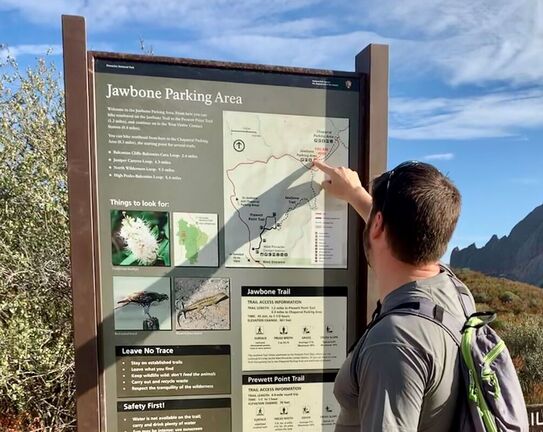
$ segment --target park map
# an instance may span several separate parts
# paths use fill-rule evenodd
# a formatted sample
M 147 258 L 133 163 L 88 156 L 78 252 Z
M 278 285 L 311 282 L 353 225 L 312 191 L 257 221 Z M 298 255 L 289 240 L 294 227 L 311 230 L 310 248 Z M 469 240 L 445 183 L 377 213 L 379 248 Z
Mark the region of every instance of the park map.
M 324 174 L 312 166 L 312 162 L 316 157 L 334 166 L 348 166 L 349 120 L 340 118 L 245 112 L 223 111 L 224 168 L 224 192 L 226 265 L 230 267 L 269 267 L 346 268 L 347 258 L 347 207 L 345 203 L 325 194 L 322 190 L 321 183 L 325 178 Z

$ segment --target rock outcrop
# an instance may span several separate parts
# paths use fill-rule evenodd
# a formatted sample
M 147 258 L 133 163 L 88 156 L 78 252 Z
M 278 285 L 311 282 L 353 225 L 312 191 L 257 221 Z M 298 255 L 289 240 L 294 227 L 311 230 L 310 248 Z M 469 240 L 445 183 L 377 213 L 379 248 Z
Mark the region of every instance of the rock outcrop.
M 450 263 L 452 267 L 462 267 L 482 272 L 489 275 L 503 277 L 524 282 L 543 287 L 543 205 L 536 208 L 513 228 L 509 235 L 499 238 L 495 235 L 481 248 L 477 248 L 474 243 L 464 249 L 454 248 L 451 255 Z

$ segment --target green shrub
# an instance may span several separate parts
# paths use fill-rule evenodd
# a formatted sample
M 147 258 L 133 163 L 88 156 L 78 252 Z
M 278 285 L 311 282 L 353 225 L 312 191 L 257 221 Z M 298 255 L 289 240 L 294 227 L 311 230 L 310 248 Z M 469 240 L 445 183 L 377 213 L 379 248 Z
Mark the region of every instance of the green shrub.
M 490 303 L 491 298 L 489 294 L 485 292 L 474 292 L 473 295 L 474 299 L 476 303 L 486 303 L 486 304 Z
M 499 333 L 506 343 L 512 357 L 516 362 L 519 376 L 525 397 L 528 403 L 540 403 L 543 401 L 534 399 L 537 395 L 532 391 L 535 386 L 543 384 L 543 332 L 541 331 L 543 324 L 543 317 L 535 315 L 528 315 L 520 322 L 512 322 L 505 324 Z
M 59 75 L 51 64 L 42 59 L 32 68 L 22 72 L 14 60 L 9 59 L 0 65 L 0 190 L 0 328 L 0 405 L 2 420 L 12 418 L 26 431 L 33 430 L 62 431 L 75 428 L 71 310 L 71 296 L 69 278 L 69 236 L 68 226 L 63 95 Z
M 542 302 L 540 298 L 530 298 L 528 301 L 528 303 L 529 307 L 537 310 L 541 310 L 542 306 L 543 306 Z
M 521 300 L 520 299 L 520 297 L 512 292 L 510 291 L 505 291 L 499 295 L 499 299 L 504 303 L 512 303 L 515 301 Z
M 507 323 L 502 320 L 498 319 L 497 319 L 490 324 L 490 325 L 494 330 L 499 331 L 507 327 Z

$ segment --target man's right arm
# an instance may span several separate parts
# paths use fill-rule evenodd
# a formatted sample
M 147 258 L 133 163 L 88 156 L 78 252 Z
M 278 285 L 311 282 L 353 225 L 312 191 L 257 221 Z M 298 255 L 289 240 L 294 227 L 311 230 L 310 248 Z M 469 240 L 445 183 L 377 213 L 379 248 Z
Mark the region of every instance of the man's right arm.
M 364 432 L 382 431 L 393 432 L 417 432 L 425 390 L 430 374 L 430 366 L 413 347 L 399 342 L 382 342 L 371 345 L 362 351 L 358 359 L 359 398 L 358 402 L 360 421 L 360 430 Z
M 345 167 L 333 167 L 320 160 L 315 159 L 312 164 L 330 177 L 321 184 L 325 191 L 338 198 L 348 202 L 367 223 L 371 211 L 372 203 L 372 197 L 361 184 L 360 179 L 357 172 Z
M 364 220 L 366 222 L 368 221 L 372 206 L 372 198 L 366 190 L 362 187 L 362 189 L 355 192 L 353 196 L 349 202 L 351 205 Z

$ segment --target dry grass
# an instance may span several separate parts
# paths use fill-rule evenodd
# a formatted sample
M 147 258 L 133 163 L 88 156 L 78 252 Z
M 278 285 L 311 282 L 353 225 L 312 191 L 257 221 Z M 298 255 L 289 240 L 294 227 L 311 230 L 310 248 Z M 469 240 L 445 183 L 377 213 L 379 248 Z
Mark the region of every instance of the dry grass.
M 456 274 L 470 289 L 479 307 L 487 307 L 499 313 L 528 314 L 541 314 L 543 311 L 543 289 L 531 285 L 502 278 L 487 276 L 481 273 L 465 269 L 455 269 Z

